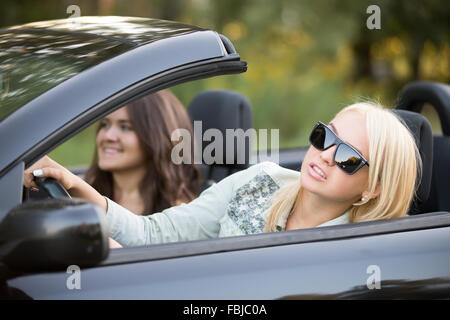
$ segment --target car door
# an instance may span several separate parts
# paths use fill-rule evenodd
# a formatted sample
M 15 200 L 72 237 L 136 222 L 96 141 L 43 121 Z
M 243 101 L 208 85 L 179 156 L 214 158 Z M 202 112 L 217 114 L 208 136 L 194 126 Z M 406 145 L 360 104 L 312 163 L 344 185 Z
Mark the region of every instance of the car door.
M 442 212 L 382 221 L 255 235 L 111 250 L 108 258 L 98 266 L 78 270 L 78 289 L 72 285 L 75 277 L 72 269 L 59 272 L 22 275 L 8 281 L 8 286 L 34 299 L 254 299 L 361 299 L 378 298 L 387 299 L 450 298 L 450 213 Z

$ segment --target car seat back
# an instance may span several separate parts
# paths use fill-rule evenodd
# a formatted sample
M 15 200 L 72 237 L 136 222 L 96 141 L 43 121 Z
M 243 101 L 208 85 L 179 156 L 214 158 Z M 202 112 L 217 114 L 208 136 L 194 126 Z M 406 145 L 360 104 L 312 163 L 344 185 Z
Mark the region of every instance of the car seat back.
M 450 86 L 445 84 L 439 83 L 421 81 L 417 81 L 409 84 L 401 91 L 396 108 L 399 109 L 408 110 L 420 113 L 425 103 L 431 104 L 436 110 L 439 117 L 442 129 L 442 136 L 433 135 L 433 158 L 431 180 L 430 193 L 428 199 L 422 205 L 422 212 L 445 211 L 450 211 Z
M 433 168 L 437 168 L 433 172 L 432 179 L 432 183 L 430 192 L 430 196 L 424 209 L 428 212 L 435 211 L 450 211 L 450 136 L 435 136 L 433 139 L 434 149 Z
M 248 129 L 253 129 L 253 114 L 250 102 L 245 96 L 239 93 L 228 90 L 210 90 L 201 92 L 195 96 L 188 107 L 188 113 L 193 122 L 196 141 L 197 152 L 201 152 L 202 156 L 202 164 L 200 165 L 203 181 L 202 189 L 206 188 L 213 183 L 218 181 L 233 173 L 246 168 L 250 166 L 252 142 L 250 138 L 241 139 L 234 135 L 227 134 L 227 130 L 233 130 L 232 132 L 237 133 L 236 129 L 242 129 L 241 134 L 247 132 Z M 205 149 L 208 147 L 207 151 L 211 151 L 211 143 L 218 142 L 204 136 L 205 132 L 210 129 L 216 129 L 215 133 L 220 133 L 223 140 L 217 144 L 221 149 L 222 155 L 214 154 L 215 161 L 211 163 L 203 157 Z M 198 136 L 200 132 L 195 131 L 201 131 L 201 136 L 204 138 L 200 140 Z M 232 145 L 232 149 L 226 148 Z
M 409 211 L 410 215 L 424 212 L 423 204 L 428 200 L 430 192 L 433 163 L 433 149 L 432 130 L 429 121 L 422 115 L 415 112 L 403 110 L 393 110 L 405 123 L 413 135 L 421 157 L 422 165 L 422 174 L 415 197 Z

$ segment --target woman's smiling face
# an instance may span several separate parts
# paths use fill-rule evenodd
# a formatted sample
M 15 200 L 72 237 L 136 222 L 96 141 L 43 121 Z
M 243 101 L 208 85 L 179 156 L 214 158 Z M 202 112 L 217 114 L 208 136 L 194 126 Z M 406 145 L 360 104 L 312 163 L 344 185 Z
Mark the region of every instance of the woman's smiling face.
M 138 138 L 132 127 L 126 107 L 123 107 L 105 117 L 100 123 L 100 127 L 96 139 L 96 143 L 98 154 L 98 165 L 100 169 L 107 171 L 118 171 L 127 170 L 142 166 L 145 166 L 146 156 L 141 146 Z
M 352 175 L 347 174 L 334 164 L 334 154 L 336 150 L 336 145 L 325 150 L 321 151 L 311 145 L 308 151 L 301 166 L 301 184 L 303 189 L 330 200 L 341 202 L 356 202 L 361 199 L 361 195 L 367 188 L 369 168 L 364 166 Z M 355 148 L 367 159 L 369 159 L 369 145 L 365 120 L 365 116 L 357 112 L 349 111 L 338 115 L 328 124 L 337 136 Z

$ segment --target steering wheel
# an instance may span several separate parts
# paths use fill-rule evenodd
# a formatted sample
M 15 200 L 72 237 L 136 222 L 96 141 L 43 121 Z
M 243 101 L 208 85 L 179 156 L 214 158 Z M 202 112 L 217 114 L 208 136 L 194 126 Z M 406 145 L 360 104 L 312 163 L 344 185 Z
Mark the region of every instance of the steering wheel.
M 65 188 L 56 180 L 52 178 L 44 177 L 35 177 L 34 179 L 35 183 L 39 186 L 39 188 L 43 190 L 47 193 L 49 197 L 54 198 L 71 198 L 71 197 Z

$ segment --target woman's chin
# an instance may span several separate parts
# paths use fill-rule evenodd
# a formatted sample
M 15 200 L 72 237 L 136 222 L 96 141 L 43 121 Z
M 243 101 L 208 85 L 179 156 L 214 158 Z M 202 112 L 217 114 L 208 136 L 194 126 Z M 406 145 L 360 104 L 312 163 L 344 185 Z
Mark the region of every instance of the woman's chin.
M 99 161 L 98 164 L 99 168 L 104 171 L 111 171 L 118 170 L 120 167 L 120 165 L 116 163 L 109 161 Z
M 304 176 L 302 173 L 300 180 L 301 185 L 304 190 L 315 193 L 323 193 L 324 191 L 324 182 L 320 181 L 317 180 L 310 176 L 309 177 L 307 172 Z

